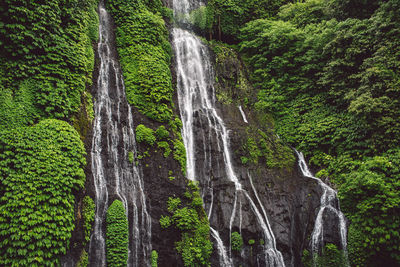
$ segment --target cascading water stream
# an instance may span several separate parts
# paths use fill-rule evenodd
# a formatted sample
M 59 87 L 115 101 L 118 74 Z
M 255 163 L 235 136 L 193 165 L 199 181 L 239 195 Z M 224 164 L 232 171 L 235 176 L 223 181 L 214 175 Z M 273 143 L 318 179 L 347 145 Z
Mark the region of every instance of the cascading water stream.
M 248 123 L 248 121 L 244 112 L 241 105 L 238 106 L 240 112 L 242 116 L 243 121 L 246 123 Z
M 334 190 L 319 179 L 313 176 L 308 167 L 305 161 L 304 156 L 302 153 L 295 150 L 299 160 L 298 163 L 303 176 L 316 180 L 323 191 L 323 193 L 321 197 L 319 210 L 315 222 L 314 227 L 311 238 L 311 247 L 314 257 L 320 253 L 324 245 L 324 223 L 323 214 L 327 209 L 337 217 L 339 222 L 340 238 L 342 249 L 344 251 L 344 255 L 346 263 L 346 266 L 349 266 L 347 259 L 347 228 L 345 219 L 343 214 L 340 210 L 339 204 L 336 192 Z
M 123 203 L 129 223 L 129 246 L 127 266 L 150 266 L 151 238 L 151 222 L 146 206 L 146 201 L 143 189 L 143 182 L 141 171 L 134 163 L 129 161 L 130 152 L 136 159 L 136 147 L 132 114 L 131 109 L 126 100 L 124 86 L 120 68 L 116 59 L 116 53 L 113 47 L 111 19 L 102 2 L 99 5 L 99 34 L 98 53 L 100 60 L 99 74 L 97 82 L 97 90 L 94 103 L 95 114 L 91 154 L 91 165 L 95 189 L 95 202 L 96 206 L 94 226 L 89 246 L 89 265 L 99 267 L 106 266 L 105 223 L 107 209 L 110 204 L 111 200 L 118 199 Z
M 230 245 L 224 244 L 217 226 L 212 224 L 214 200 L 213 180 L 217 175 L 234 187 L 235 196 L 229 222 L 229 239 L 231 234 L 234 221 L 242 214 L 241 209 L 242 201 L 247 201 L 266 242 L 264 246 L 265 262 L 266 266 L 285 266 L 282 255 L 276 248 L 276 241 L 264 208 L 251 182 L 253 193 L 257 199 L 257 203 L 252 199 L 250 194 L 244 189 L 235 172 L 229 146 L 229 132 L 224 123 L 222 117 L 218 114 L 215 103 L 215 94 L 213 84 L 215 80 L 208 50 L 197 37 L 188 31 L 180 28 L 173 28 L 173 39 L 176 61 L 176 66 L 179 104 L 183 125 L 182 134 L 186 148 L 187 158 L 187 178 L 191 180 L 199 180 L 202 188 L 202 194 L 206 207 L 206 212 L 209 218 L 211 226 L 211 234 L 215 241 L 218 250 L 220 266 L 234 266 Z M 173 0 L 175 17 L 186 19 L 189 12 L 193 7 L 199 6 L 199 2 L 189 2 L 185 0 Z M 204 149 L 204 155 L 199 156 L 195 149 L 200 146 Z M 242 223 L 242 218 L 238 218 L 240 227 Z M 212 150 L 217 150 L 218 154 L 213 154 Z M 220 175 L 215 172 L 222 172 Z

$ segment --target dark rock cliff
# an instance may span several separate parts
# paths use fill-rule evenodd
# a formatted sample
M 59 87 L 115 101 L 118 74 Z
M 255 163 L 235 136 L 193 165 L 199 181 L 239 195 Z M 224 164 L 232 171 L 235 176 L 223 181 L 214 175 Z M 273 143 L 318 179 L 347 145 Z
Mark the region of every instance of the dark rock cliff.
M 248 178 L 249 174 L 259 198 L 264 207 L 277 243 L 277 249 L 282 252 L 286 266 L 301 266 L 301 256 L 304 249 L 308 248 L 318 209 L 322 192 L 316 181 L 303 177 L 298 168 L 297 161 L 290 149 L 283 144 L 273 131 L 273 120 L 269 118 L 268 114 L 259 114 L 252 106 L 255 97 L 250 84 L 247 79 L 246 69 L 239 56 L 234 50 L 215 43 L 211 43 L 216 79 L 215 85 L 219 111 L 230 132 L 230 144 L 233 156 L 235 170 L 243 186 L 248 189 L 252 188 Z M 241 219 L 235 219 L 232 226 L 232 232 L 241 230 L 244 243 L 242 253 L 234 253 L 235 265 L 252 266 L 264 266 L 261 258 L 257 256 L 263 252 L 260 243 L 262 239 L 261 231 L 257 226 L 256 218 L 251 211 L 250 205 L 244 204 L 241 209 Z M 232 206 L 235 197 L 233 184 L 218 182 L 219 172 L 216 165 L 212 174 L 214 196 L 218 197 L 219 201 L 213 203 L 217 215 L 210 222 L 213 226 L 213 220 L 221 224 L 219 228 L 224 229 L 223 240 L 229 244 L 229 224 Z M 258 130 L 265 132 L 271 148 L 270 159 L 263 155 L 253 164 L 244 164 L 242 158 L 245 153 L 247 139 L 254 138 Z M 337 223 L 332 219 L 331 224 L 324 233 L 324 240 L 339 245 Z M 196 154 L 212 153 L 216 155 L 220 152 L 215 144 L 215 140 L 210 140 L 211 144 L 209 148 L 215 151 L 205 151 L 205 146 L 196 146 Z M 249 123 L 245 123 L 238 108 L 242 104 Z M 201 132 L 200 128 L 207 124 L 200 123 L 193 132 Z M 217 257 L 213 257 L 213 266 L 217 265 Z M 252 198 L 256 199 L 255 192 L 251 192 Z M 205 200 L 205 206 L 210 205 L 210 201 Z M 203 189 L 210 185 L 202 185 Z M 286 153 L 286 158 L 281 155 Z M 232 188 L 227 190 L 227 186 Z
M 293 154 L 273 132 L 273 121 L 268 114 L 259 114 L 252 106 L 256 98 L 247 77 L 246 68 L 235 51 L 220 44 L 211 43 L 210 53 L 213 57 L 216 80 L 215 86 L 218 103 L 217 109 L 229 130 L 230 144 L 234 167 L 240 181 L 254 200 L 257 194 L 264 208 L 276 239 L 277 249 L 282 252 L 286 266 L 301 266 L 302 251 L 309 246 L 315 219 L 320 203 L 321 192 L 316 181 L 302 177 Z M 164 157 L 161 148 L 144 143 L 137 144 L 140 165 L 142 170 L 147 204 L 152 223 L 151 229 L 152 249 L 157 251 L 159 256 L 158 260 L 159 266 L 183 266 L 183 262 L 174 245 L 181 237 L 181 232 L 174 228 L 162 229 L 159 222 L 161 216 L 168 214 L 167 201 L 169 197 L 182 197 L 187 187 L 187 181 L 178 162 L 172 156 Z M 203 194 L 204 204 L 207 209 L 213 201 L 214 215 L 210 223 L 217 226 L 222 233 L 221 237 L 225 244 L 230 244 L 229 222 L 235 197 L 235 189 L 233 184 L 220 179 L 222 175 L 219 164 L 223 159 L 217 140 L 198 135 L 196 151 L 199 163 L 204 160 L 202 155 L 211 154 L 216 155 L 211 172 L 205 174 L 211 177 L 212 184 L 200 184 Z M 232 252 L 235 266 L 265 266 L 266 264 L 261 256 L 263 252 L 263 242 L 262 231 L 258 225 L 250 204 L 240 201 L 241 209 L 240 219 L 235 219 L 232 223 L 232 231 L 240 231 L 244 242 L 241 252 Z M 249 150 L 246 144 L 250 138 L 256 138 L 258 130 L 262 130 L 266 135 L 271 148 L 270 159 L 261 154 L 253 163 L 244 163 L 242 157 L 247 156 Z M 77 208 L 77 227 L 71 241 L 72 249 L 63 261 L 66 266 L 72 266 L 79 258 L 83 238 L 79 204 Z M 141 124 L 156 130 L 161 124 L 146 117 L 133 107 L 134 126 Z M 332 232 L 324 232 L 326 241 L 340 245 L 340 241 L 336 239 L 336 224 L 332 220 L 332 227 L 328 227 Z M 92 179 L 88 179 L 86 195 L 94 196 L 94 188 Z M 194 128 L 194 132 L 207 132 L 201 118 Z M 210 265 L 218 266 L 218 255 L 215 248 Z M 244 122 L 238 106 L 242 106 L 249 123 Z M 179 114 L 177 95 L 174 96 L 175 114 Z M 88 152 L 90 150 L 91 132 L 89 131 L 86 143 Z M 214 199 L 207 195 L 207 188 L 212 187 Z M 252 179 L 255 191 L 251 191 L 252 186 L 249 182 L 249 174 Z M 87 175 L 91 177 L 90 165 L 87 170 Z M 174 69 L 171 65 L 173 78 L 175 79 Z M 203 173 L 208 168 L 204 168 L 198 171 Z M 170 7 L 170 1 L 163 1 Z M 111 203 L 115 196 L 110 195 Z M 201 112 L 197 116 L 202 117 Z M 96 74 L 94 80 L 98 79 Z

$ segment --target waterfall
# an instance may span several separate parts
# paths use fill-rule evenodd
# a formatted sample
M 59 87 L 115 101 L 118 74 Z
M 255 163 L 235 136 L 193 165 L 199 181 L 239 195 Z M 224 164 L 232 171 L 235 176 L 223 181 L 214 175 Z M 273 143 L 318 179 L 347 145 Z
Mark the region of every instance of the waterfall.
M 230 238 L 234 222 L 239 219 L 239 228 L 242 224 L 242 201 L 248 204 L 265 241 L 264 247 L 265 265 L 270 266 L 285 266 L 282 255 L 276 248 L 276 241 L 264 208 L 252 184 L 253 194 L 248 193 L 240 181 L 238 175 L 235 171 L 230 149 L 229 131 L 225 125 L 223 119 L 217 112 L 214 85 L 214 74 L 207 47 L 193 34 L 187 30 L 180 28 L 174 28 L 172 33 L 176 62 L 177 84 L 180 113 L 183 125 L 182 135 L 186 149 L 187 161 L 187 179 L 199 181 L 206 210 L 211 226 L 211 235 L 215 241 L 218 250 L 220 266 L 234 266 L 230 242 Z M 234 188 L 234 200 L 232 206 L 229 216 L 223 223 L 229 227 L 229 236 L 221 229 L 220 224 L 215 223 L 215 203 L 221 203 L 214 191 L 214 183 L 227 183 L 227 188 Z M 184 0 L 174 0 L 173 5 L 176 19 L 186 19 L 185 14 L 202 3 Z M 196 150 L 200 146 L 205 153 L 200 155 Z M 257 203 L 253 200 L 251 195 L 256 196 Z M 226 238 L 221 238 L 223 233 Z M 243 120 L 247 121 L 244 115 Z
M 241 114 L 244 122 L 247 123 L 248 123 L 246 116 L 243 110 L 241 105 L 238 106 L 238 107 Z
M 308 167 L 305 161 L 303 153 L 299 152 L 295 150 L 299 160 L 298 163 L 303 176 L 316 180 L 321 188 L 323 192 L 321 196 L 320 202 L 320 206 L 318 212 L 315 222 L 314 227 L 311 238 L 311 247 L 314 257 L 320 253 L 324 245 L 324 222 L 323 215 L 326 210 L 330 211 L 337 217 L 339 222 L 340 238 L 342 249 L 344 253 L 346 264 L 348 267 L 347 254 L 347 244 L 346 240 L 347 234 L 347 228 L 345 219 L 343 214 L 340 210 L 339 203 L 336 192 L 330 187 L 319 179 L 313 176 Z
M 107 209 L 113 200 L 118 199 L 123 203 L 129 223 L 129 245 L 127 266 L 150 266 L 151 240 L 151 221 L 147 210 L 141 171 L 134 163 L 129 161 L 129 155 L 136 159 L 136 147 L 132 111 L 126 99 L 124 85 L 120 68 L 116 58 L 116 53 L 113 42 L 111 19 L 102 2 L 99 5 L 99 32 L 98 55 L 100 59 L 99 73 L 97 83 L 97 90 L 95 94 L 94 108 L 95 112 L 91 153 L 91 166 L 95 190 L 95 202 L 96 206 L 94 226 L 89 246 L 89 265 L 98 267 L 106 266 L 105 242 L 106 216 Z

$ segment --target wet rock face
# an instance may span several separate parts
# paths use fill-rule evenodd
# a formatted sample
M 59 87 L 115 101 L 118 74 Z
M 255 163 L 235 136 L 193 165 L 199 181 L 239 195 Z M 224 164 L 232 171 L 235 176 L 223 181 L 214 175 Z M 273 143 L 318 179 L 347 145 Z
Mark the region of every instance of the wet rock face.
M 255 203 L 261 212 L 261 205 L 265 208 L 265 212 L 275 236 L 277 249 L 282 253 L 286 266 L 302 266 L 301 257 L 303 250 L 310 247 L 310 238 L 320 203 L 321 189 L 316 181 L 303 177 L 295 162 L 290 168 L 280 168 L 270 169 L 261 163 L 255 166 L 244 166 L 241 161 L 240 152 L 247 136 L 246 129 L 250 127 L 262 128 L 257 116 L 246 111 L 249 124 L 245 124 L 237 107 L 245 95 L 250 99 L 255 97 L 248 94 L 252 91 L 243 80 L 245 73 L 242 63 L 237 57 L 227 56 L 223 62 L 220 57 L 214 55 L 214 62 L 219 84 L 216 84 L 216 93 L 225 96 L 218 104 L 218 112 L 222 117 L 229 131 L 231 151 L 235 170 L 241 183 L 252 199 L 256 202 L 258 197 L 261 203 Z M 207 129 L 208 122 L 198 114 L 199 118 L 194 126 L 195 138 L 197 162 L 204 164 L 197 167 L 198 172 L 210 177 L 210 181 L 201 181 L 201 187 L 203 191 L 206 211 L 212 206 L 212 214 L 210 218 L 210 224 L 222 232 L 221 237 L 225 244 L 229 244 L 230 236 L 229 229 L 231 224 L 231 231 L 241 232 L 244 243 L 241 253 L 232 252 L 235 266 L 268 266 L 264 259 L 262 244 L 264 242 L 262 230 L 251 205 L 246 196 L 235 191 L 234 184 L 228 181 L 221 170 L 224 166 L 221 156 L 221 148 L 218 144 L 217 135 L 212 135 L 212 129 Z M 324 215 L 331 225 L 324 225 L 324 242 L 335 243 L 340 247 L 337 219 L 327 211 Z M 204 166 L 205 159 L 213 154 L 215 159 L 210 162 L 212 168 Z M 236 210 L 237 214 L 232 220 L 232 214 L 236 197 L 236 203 L 242 207 Z M 212 262 L 218 263 L 217 256 L 215 252 Z M 254 186 L 253 191 L 249 178 L 249 173 Z

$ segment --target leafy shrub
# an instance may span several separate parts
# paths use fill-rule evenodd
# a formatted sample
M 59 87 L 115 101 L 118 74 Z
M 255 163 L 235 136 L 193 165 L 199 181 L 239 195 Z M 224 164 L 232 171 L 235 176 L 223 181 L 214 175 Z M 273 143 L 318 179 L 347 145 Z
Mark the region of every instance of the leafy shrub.
M 128 159 L 130 163 L 133 163 L 134 159 L 134 153 L 131 151 L 129 151 L 128 154 Z
M 399 216 L 396 215 L 400 213 L 400 194 L 399 190 L 400 184 L 400 170 L 398 166 L 400 165 L 400 149 L 389 151 L 381 156 L 377 156 L 367 159 L 360 164 L 360 167 L 345 175 L 344 182 L 340 187 L 339 195 L 341 203 L 347 217 L 350 218 L 353 225 L 350 229 L 349 234 L 349 249 L 351 248 L 350 254 L 355 264 L 362 265 L 365 261 L 371 265 L 380 262 L 386 262 L 390 264 L 400 263 L 400 257 L 397 252 L 400 244 L 400 233 L 398 227 L 400 220 Z
M 31 124 L 30 112 L 32 107 L 42 110 L 34 117 L 68 119 L 71 115 L 79 110 L 81 103 L 81 96 L 85 89 L 87 84 L 91 84 L 91 79 L 94 63 L 94 54 L 92 46 L 91 33 L 98 25 L 97 12 L 96 14 L 97 1 L 93 0 L 83 2 L 73 0 L 66 3 L 60 0 L 50 0 L 45 3 L 38 1 L 16 1 L 6 0 L 2 10 L 1 20 L 2 30 L 0 34 L 0 73 L 5 74 L 0 76 L 0 87 L 7 88 L 18 95 L 20 90 L 24 90 L 20 86 L 25 83 L 33 84 L 32 96 L 35 97 L 23 103 L 29 110 L 21 114 L 24 118 L 19 119 Z M 13 18 L 5 22 L 4 18 Z M 17 98 L 14 103 L 21 103 Z
M 330 243 L 326 244 L 322 251 L 322 255 L 312 255 L 308 250 L 304 250 L 303 252 L 302 261 L 304 265 L 304 266 L 309 267 L 313 266 L 317 267 L 334 266 L 346 266 L 346 259 L 344 254 L 343 251 L 339 250 L 338 249 L 334 244 Z
M 164 153 L 163 154 L 166 159 L 170 154 L 172 151 L 169 144 L 165 141 L 160 141 L 162 142 L 158 142 L 157 145 L 160 148 L 164 149 Z
M 179 198 L 175 198 L 169 197 L 167 203 L 167 207 L 168 211 L 172 213 L 176 211 L 180 205 L 181 203 L 181 199 Z
M 34 265 L 49 266 L 58 264 L 60 255 L 65 254 L 69 244 L 69 240 L 74 227 L 74 204 L 75 200 L 73 192 L 82 188 L 85 180 L 84 167 L 86 163 L 84 146 L 78 134 L 68 123 L 56 120 L 48 119 L 33 126 L 0 131 L 0 175 L 1 179 L 0 188 L 2 193 L 0 199 L 0 241 L 0 265 L 8 266 L 15 265 Z
M 236 251 L 240 251 L 242 248 L 243 244 L 243 240 L 241 235 L 237 232 L 232 232 L 231 235 L 231 246 L 232 250 Z
M 174 150 L 173 155 L 175 160 L 176 160 L 180 163 L 181 169 L 184 174 L 186 174 L 186 149 L 182 141 L 178 140 L 175 140 L 173 141 L 174 145 Z
M 153 250 L 151 254 L 151 267 L 157 267 L 158 265 L 158 254 L 156 250 Z
M 136 139 L 138 143 L 142 143 L 143 142 L 148 144 L 152 146 L 155 142 L 156 141 L 156 137 L 154 135 L 154 131 L 150 128 L 148 128 L 142 124 L 141 124 L 136 127 Z
M 169 137 L 169 133 L 168 130 L 166 130 L 165 126 L 161 125 L 156 131 L 155 133 L 157 137 L 159 140 L 166 139 Z
M 90 239 L 91 232 L 93 223 L 95 218 L 95 204 L 92 198 L 88 196 L 85 196 L 83 200 L 82 217 L 83 217 L 84 225 L 85 240 L 87 243 Z
M 209 261 L 212 251 L 212 244 L 209 239 L 209 224 L 204 222 L 199 225 L 196 225 L 196 229 L 192 232 L 186 232 L 182 234 L 182 240 L 177 242 L 176 246 L 177 252 L 181 253 L 183 261 L 185 266 L 211 266 Z
M 77 263 L 77 267 L 87 267 L 88 265 L 88 253 L 84 250 L 83 250 L 80 257 L 78 262 Z
M 212 244 L 210 240 L 210 231 L 208 219 L 201 204 L 198 198 L 201 200 L 199 189 L 197 184 L 190 181 L 188 184 L 188 189 L 185 194 L 186 197 L 193 201 L 188 205 L 184 207 L 180 198 L 174 198 L 170 197 L 167 202 L 167 206 L 170 216 L 161 216 L 160 223 L 162 228 L 167 228 L 172 225 L 182 232 L 182 239 L 176 243 L 176 249 L 181 255 L 185 266 L 211 266 L 209 261 L 212 251 Z
M 154 6 L 149 2 L 138 1 L 134 2 L 113 0 L 107 2 L 108 7 L 115 20 L 117 26 L 116 37 L 117 46 L 123 71 L 127 98 L 129 103 L 135 105 L 141 113 L 154 120 L 162 122 L 166 122 L 172 119 L 172 109 L 173 105 L 172 100 L 173 91 L 170 71 L 171 47 L 168 40 L 168 33 L 163 20 L 160 14 L 161 8 L 161 1 L 156 1 Z
M 123 204 L 120 200 L 116 200 L 108 207 L 106 221 L 107 225 L 106 234 L 106 239 L 107 265 L 112 266 L 126 266 L 128 258 L 128 247 L 129 239 L 128 220 L 125 213 L 125 209 Z
M 160 220 L 159 220 L 161 228 L 165 229 L 169 227 L 171 224 L 171 220 L 169 216 L 161 216 Z
M 200 223 L 196 210 L 190 208 L 184 207 L 183 208 L 175 210 L 175 211 L 172 217 L 173 221 L 178 229 L 183 230 L 192 230 Z

